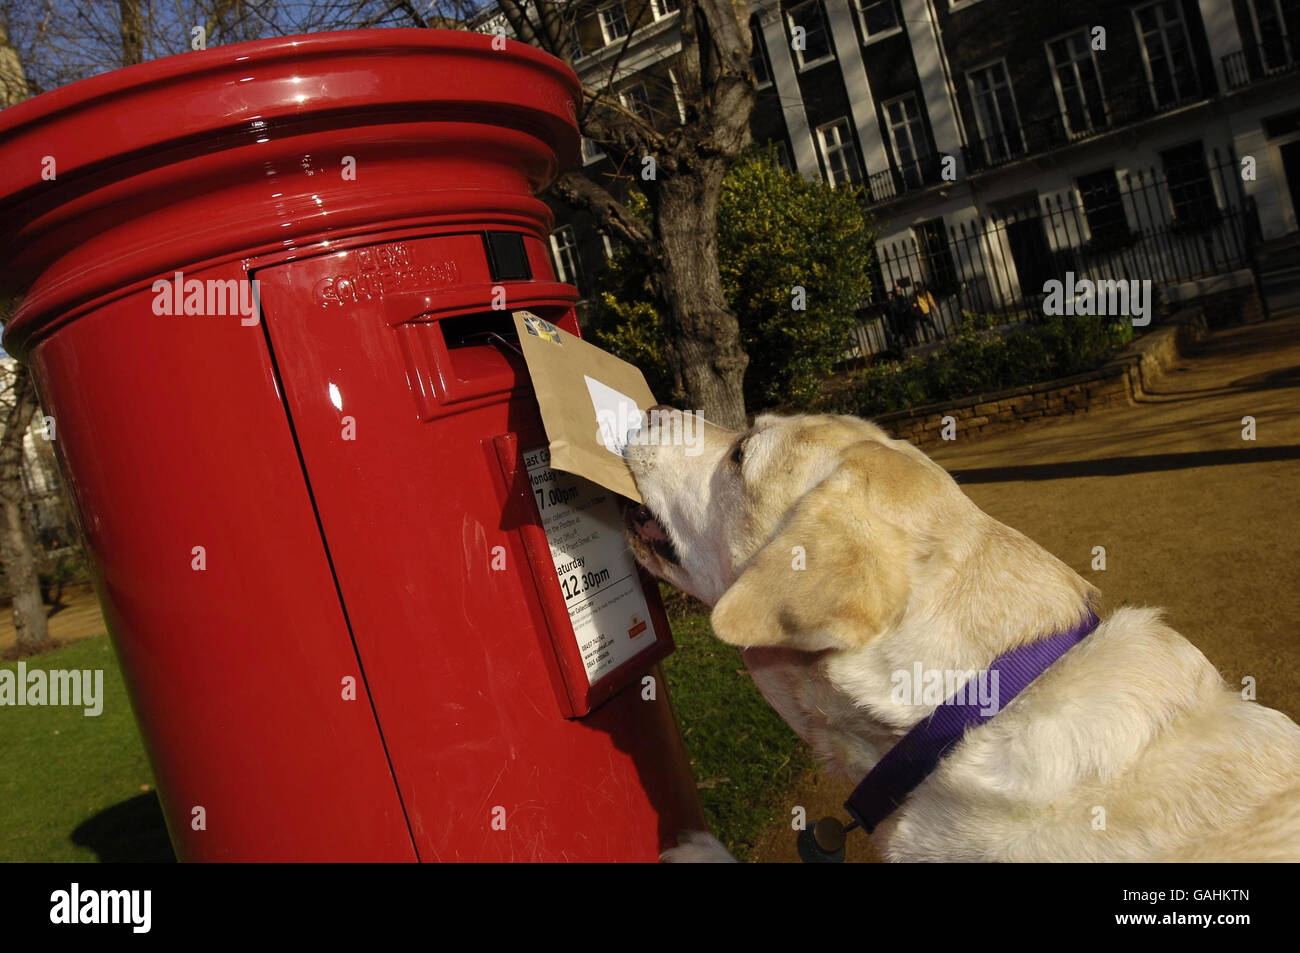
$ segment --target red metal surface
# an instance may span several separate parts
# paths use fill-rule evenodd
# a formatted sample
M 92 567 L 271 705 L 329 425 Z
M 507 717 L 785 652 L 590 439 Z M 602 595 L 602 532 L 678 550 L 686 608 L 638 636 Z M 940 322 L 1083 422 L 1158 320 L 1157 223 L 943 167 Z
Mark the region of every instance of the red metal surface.
M 639 670 L 620 672 L 606 702 L 583 719 L 565 719 L 557 703 L 545 616 L 490 448 L 507 434 L 526 447 L 544 441 L 526 370 L 500 343 L 444 334 L 443 328 L 498 327 L 482 231 L 521 235 L 532 279 L 502 281 L 510 307 L 529 307 L 575 331 L 572 288 L 554 282 L 545 249 L 550 214 L 534 193 L 577 153 L 576 78 L 557 61 L 517 43 L 494 51 L 491 36 L 395 29 L 277 40 L 184 55 L 100 76 L 0 112 L 0 166 L 14 173 L 0 192 L 0 291 L 26 293 L 4 344 L 31 364 L 46 410 L 57 418 L 56 452 L 84 528 L 97 586 L 156 773 L 173 841 L 184 859 L 653 859 L 672 831 L 701 824 L 697 799 L 661 681 L 656 701 L 642 701 Z M 263 321 L 246 327 L 237 316 L 157 316 L 151 284 L 178 271 L 195 279 L 258 279 Z M 493 546 L 505 547 L 509 570 L 490 569 Z M 204 546 L 206 570 L 192 568 L 194 546 Z M 57 163 L 53 181 L 40 177 L 46 155 Z

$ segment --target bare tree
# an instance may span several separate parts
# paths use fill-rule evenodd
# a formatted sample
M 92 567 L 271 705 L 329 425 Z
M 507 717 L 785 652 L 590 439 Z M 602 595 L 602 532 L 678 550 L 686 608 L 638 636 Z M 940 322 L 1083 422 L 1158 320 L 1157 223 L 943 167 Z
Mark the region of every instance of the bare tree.
M 628 53 L 653 21 L 649 0 L 626 0 L 628 33 L 581 66 L 601 62 L 598 73 L 585 68 L 584 102 L 578 118 L 583 135 L 610 156 L 615 174 L 574 170 L 563 173 L 551 189 L 555 198 L 589 213 L 603 232 L 622 243 L 640 260 L 655 294 L 662 301 L 675 400 L 724 425 L 741 426 L 745 417 L 742 383 L 748 359 L 742 347 L 738 323 L 725 298 L 718 266 L 716 214 L 724 175 L 750 142 L 749 123 L 754 101 L 748 0 L 681 0 L 676 31 L 681 47 L 671 65 L 683 116 L 663 117 L 645 104 L 626 106 L 617 92 L 630 76 Z M 175 0 L 171 5 L 122 0 L 116 5 L 82 5 L 74 18 L 52 0 L 0 0 L 0 10 L 22 18 L 22 42 L 15 44 L 27 64 L 41 64 L 27 79 L 34 92 L 137 56 L 148 58 L 189 49 L 188 24 L 206 26 L 210 44 L 295 32 L 397 25 L 485 29 L 485 14 L 497 8 L 518 40 L 539 47 L 574 65 L 574 28 L 593 22 L 597 0 L 260 0 Z M 649 199 L 650 221 L 639 219 L 626 204 L 626 188 L 633 183 Z
M 10 39 L 7 21 L 4 11 L 0 8 L 0 108 L 6 107 L 27 98 L 30 94 L 21 57 Z
M 409 18 L 393 0 L 365 0 L 353 3 L 327 0 L 119 0 L 115 3 L 69 3 L 62 0 L 0 0 L 0 16 L 6 17 L 13 45 L 26 69 L 26 82 L 32 95 L 108 70 L 192 50 L 197 28 L 209 47 L 272 36 L 362 25 L 363 18 L 374 21 L 373 25 L 409 25 Z
M 618 91 L 632 76 L 628 57 L 642 31 L 655 24 L 650 0 L 625 0 L 628 33 L 600 55 L 600 70 L 587 69 L 578 121 L 583 136 L 607 153 L 615 169 L 614 175 L 582 169 L 565 171 L 551 188 L 552 196 L 591 215 L 601 230 L 621 243 L 637 257 L 665 311 L 661 317 L 669 344 L 674 400 L 728 426 L 742 426 L 746 420 L 742 384 L 748 358 L 741 344 L 739 325 L 725 298 L 718 265 L 716 214 L 724 175 L 750 143 L 749 123 L 755 99 L 748 0 L 681 0 L 676 31 L 681 47 L 671 64 L 682 115 L 665 115 L 646 103 L 625 104 Z M 311 3 L 317 28 L 372 25 L 376 18 L 404 17 L 409 25 L 491 30 L 489 14 L 496 8 L 516 39 L 547 51 L 572 66 L 583 51 L 575 47 L 575 30 L 594 21 L 600 0 L 434 0 L 421 15 L 412 2 L 371 3 L 363 0 Z M 626 204 L 626 186 L 632 183 L 649 199 L 650 221 L 642 221 Z M 637 75 L 637 81 L 653 83 L 656 77 Z
M 122 53 L 121 60 L 123 67 L 143 62 L 144 44 L 144 27 L 140 5 L 140 0 L 119 0 L 121 49 Z
M 24 439 L 37 405 L 34 385 L 25 368 L 11 362 L 12 373 L 8 375 L 7 402 L 0 410 L 3 415 L 3 430 L 0 434 L 0 552 L 13 600 L 13 615 L 19 651 L 25 654 L 42 651 L 50 647 L 39 577 L 35 535 L 28 514 L 28 501 L 22 475 Z M 0 106 L 6 107 L 27 97 L 28 89 L 20 57 L 10 41 L 5 17 L 0 11 Z M 7 322 L 9 302 L 0 301 L 0 322 Z
M 750 142 L 749 122 L 755 99 L 747 0 L 681 0 L 679 17 L 680 51 L 672 66 L 684 119 L 674 116 L 667 122 L 642 105 L 626 106 L 616 90 L 628 71 L 623 55 L 648 19 L 649 0 L 627 3 L 630 29 L 619 52 L 604 65 L 597 80 L 586 83 L 579 123 L 584 136 L 601 147 L 649 199 L 651 222 L 639 220 L 604 179 L 578 170 L 566 171 L 553 186 L 553 194 L 569 204 L 587 211 L 604 231 L 622 242 L 641 261 L 655 293 L 668 309 L 662 318 L 668 338 L 675 400 L 725 426 L 744 426 L 745 414 L 742 383 L 748 359 L 741 344 L 739 325 L 724 296 L 718 264 L 716 214 L 724 175 Z M 572 29 L 596 8 L 588 0 L 501 0 L 498 5 L 516 36 L 572 64 L 575 52 Z
M 0 552 L 13 600 L 13 616 L 19 651 L 24 654 L 42 651 L 50 647 L 46 616 L 41 591 L 35 535 L 29 515 L 29 504 L 22 477 L 25 435 L 37 407 L 35 388 L 25 366 L 13 364 L 3 417 L 3 430 L 0 434 Z

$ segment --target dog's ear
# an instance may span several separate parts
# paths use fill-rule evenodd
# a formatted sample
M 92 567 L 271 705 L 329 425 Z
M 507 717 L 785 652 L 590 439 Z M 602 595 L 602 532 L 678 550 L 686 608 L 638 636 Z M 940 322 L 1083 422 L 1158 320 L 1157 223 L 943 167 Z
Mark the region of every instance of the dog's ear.
M 714 633 L 725 642 L 744 647 L 781 646 L 809 651 L 858 647 L 887 627 L 904 609 L 909 595 L 908 567 L 912 554 L 908 535 L 872 506 L 871 463 L 890 450 L 874 442 L 848 450 L 837 468 L 796 503 L 775 535 L 754 555 L 712 611 Z

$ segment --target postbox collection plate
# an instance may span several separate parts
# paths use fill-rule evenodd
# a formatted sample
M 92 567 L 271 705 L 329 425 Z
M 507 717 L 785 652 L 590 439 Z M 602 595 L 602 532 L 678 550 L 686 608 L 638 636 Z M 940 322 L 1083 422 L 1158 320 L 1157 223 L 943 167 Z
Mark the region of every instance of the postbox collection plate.
M 491 442 L 517 522 L 558 668 L 554 680 L 561 709 L 572 718 L 584 716 L 641 676 L 674 649 L 670 629 L 659 598 L 646 596 L 658 584 L 634 562 L 622 541 L 618 508 L 614 494 L 582 478 L 549 468 L 549 451 L 543 442 L 522 449 L 515 433 L 495 437 Z

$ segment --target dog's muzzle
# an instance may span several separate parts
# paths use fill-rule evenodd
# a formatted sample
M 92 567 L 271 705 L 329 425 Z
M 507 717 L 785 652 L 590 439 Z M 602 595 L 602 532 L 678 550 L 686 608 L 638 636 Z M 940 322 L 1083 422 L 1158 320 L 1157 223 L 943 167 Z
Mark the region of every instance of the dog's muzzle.
M 652 512 L 644 503 L 626 510 L 625 517 L 629 528 L 643 544 L 663 560 L 674 565 L 680 565 L 680 559 L 673 542 Z

